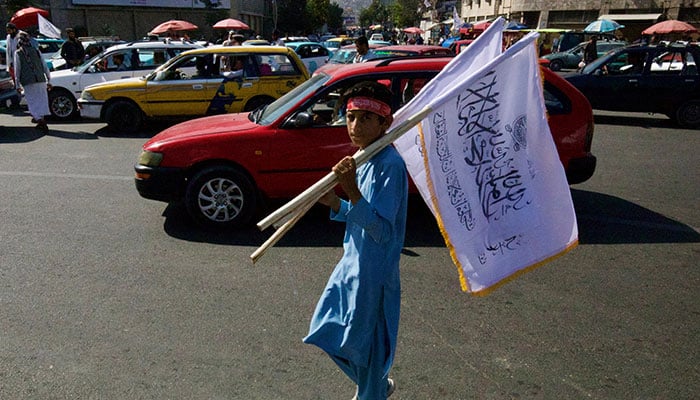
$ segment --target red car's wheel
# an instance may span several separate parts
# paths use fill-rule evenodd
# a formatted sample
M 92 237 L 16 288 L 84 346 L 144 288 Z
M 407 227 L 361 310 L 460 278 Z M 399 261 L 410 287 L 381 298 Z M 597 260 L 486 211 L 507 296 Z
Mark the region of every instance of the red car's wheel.
M 253 184 L 246 175 L 235 168 L 227 166 L 212 166 L 204 169 L 195 174 L 189 181 L 185 195 L 185 200 L 187 211 L 194 221 L 203 226 L 215 228 L 230 228 L 243 226 L 249 222 L 255 212 L 257 201 Z

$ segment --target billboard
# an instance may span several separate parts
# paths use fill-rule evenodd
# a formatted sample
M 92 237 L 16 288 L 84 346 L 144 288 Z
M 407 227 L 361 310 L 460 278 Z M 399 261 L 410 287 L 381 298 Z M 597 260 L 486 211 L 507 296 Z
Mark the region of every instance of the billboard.
M 188 8 L 205 8 L 205 3 L 199 0 L 72 0 L 72 5 L 86 5 L 115 6 L 148 7 Z M 211 4 L 216 8 L 221 9 L 230 9 L 231 5 L 231 0 L 210 0 Z

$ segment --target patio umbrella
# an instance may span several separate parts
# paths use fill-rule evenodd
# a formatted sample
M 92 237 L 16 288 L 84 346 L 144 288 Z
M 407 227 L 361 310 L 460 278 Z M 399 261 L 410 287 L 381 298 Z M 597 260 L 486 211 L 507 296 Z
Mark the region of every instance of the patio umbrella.
M 625 26 L 620 24 L 615 21 L 606 19 L 600 19 L 590 23 L 584 30 L 585 33 L 601 33 L 612 32 L 616 30 L 624 27 Z
M 677 20 L 668 20 L 661 22 L 657 23 L 642 31 L 642 34 L 647 35 L 661 34 L 678 33 L 696 33 L 699 31 L 695 27 L 685 22 Z
M 150 33 L 157 34 L 169 32 L 184 31 L 197 30 L 198 28 L 197 26 L 189 22 L 180 20 L 170 20 L 165 22 L 158 25 L 152 29 Z
M 232 18 L 229 18 L 218 21 L 212 27 L 216 29 L 239 30 L 248 30 L 251 28 L 247 24 L 239 20 Z
M 46 18 L 49 16 L 49 11 L 42 9 L 33 7 L 29 7 L 18 10 L 11 18 L 10 22 L 16 25 L 18 29 L 24 29 L 30 26 L 38 25 L 38 16 L 36 15 L 41 15 Z
M 404 32 L 411 34 L 422 34 L 423 32 L 424 31 L 419 28 L 415 27 L 411 27 L 403 29 Z
M 516 30 L 527 29 L 527 25 L 519 23 L 520 22 L 515 21 L 511 21 L 506 25 L 505 29 L 510 30 Z

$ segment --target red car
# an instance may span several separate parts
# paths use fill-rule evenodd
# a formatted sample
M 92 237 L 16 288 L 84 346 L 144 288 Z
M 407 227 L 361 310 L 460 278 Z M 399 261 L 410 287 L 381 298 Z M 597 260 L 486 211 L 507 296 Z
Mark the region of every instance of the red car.
M 241 226 L 252 218 L 262 198 L 291 198 L 307 188 L 329 172 L 332 166 L 345 155 L 353 154 L 356 150 L 350 143 L 338 99 L 343 90 L 359 81 L 374 80 L 389 85 L 395 95 L 392 106 L 394 111 L 407 101 L 449 62 L 451 58 L 399 58 L 355 64 L 339 64 L 330 66 L 276 101 L 249 113 L 228 114 L 195 119 L 170 127 L 155 136 L 145 144 L 136 167 L 136 188 L 142 197 L 169 202 L 184 200 L 189 214 L 196 222 L 213 227 Z M 570 183 L 586 181 L 595 171 L 596 159 L 590 152 L 593 133 L 593 117 L 590 105 L 582 94 L 553 72 L 543 68 L 545 97 L 551 130 Z

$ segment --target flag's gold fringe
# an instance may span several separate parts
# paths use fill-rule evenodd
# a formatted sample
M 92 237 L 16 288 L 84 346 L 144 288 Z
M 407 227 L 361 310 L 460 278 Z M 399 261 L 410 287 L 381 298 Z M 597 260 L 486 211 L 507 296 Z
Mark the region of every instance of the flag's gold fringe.
M 417 126 L 421 143 L 421 147 L 423 150 L 423 158 L 427 184 L 432 204 L 436 211 L 436 219 L 441 233 L 447 246 L 454 264 L 457 266 L 461 288 L 463 292 L 468 292 L 474 296 L 480 297 L 484 297 L 490 294 L 496 289 L 526 273 L 536 269 L 549 262 L 569 252 L 578 245 L 578 239 L 570 244 L 560 252 L 532 265 L 517 271 L 511 275 L 492 285 L 482 290 L 475 292 L 470 292 L 468 282 L 466 278 L 461 264 L 457 256 L 455 249 L 445 228 L 439 209 L 439 205 L 437 201 L 433 184 L 430 175 L 430 171 L 426 155 L 427 151 L 422 126 L 422 121 Z
M 496 289 L 511 281 L 524 274 L 540 267 L 545 264 L 567 253 L 577 246 L 579 242 L 577 239 L 560 252 L 530 266 L 520 270 L 496 283 L 480 291 L 471 293 L 472 295 L 480 297 L 484 297 L 492 293 Z
M 421 121 L 417 126 L 421 143 L 421 147 L 423 150 L 423 157 L 424 167 L 426 174 L 426 181 L 430 196 L 430 200 L 433 206 L 436 211 L 435 216 L 441 233 L 449 250 L 452 259 L 457 268 L 459 275 L 460 284 L 462 291 L 469 291 L 468 281 L 467 280 L 460 262 L 456 254 L 455 250 L 445 229 L 444 224 L 439 211 L 439 205 L 436 199 L 434 187 L 430 174 L 430 170 L 427 155 L 428 151 L 426 147 Z

